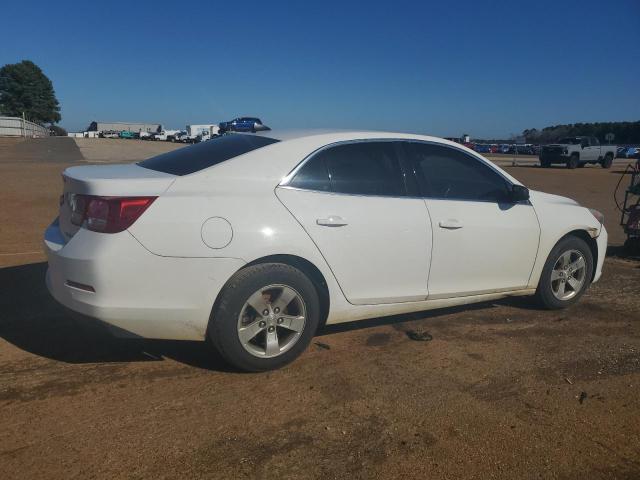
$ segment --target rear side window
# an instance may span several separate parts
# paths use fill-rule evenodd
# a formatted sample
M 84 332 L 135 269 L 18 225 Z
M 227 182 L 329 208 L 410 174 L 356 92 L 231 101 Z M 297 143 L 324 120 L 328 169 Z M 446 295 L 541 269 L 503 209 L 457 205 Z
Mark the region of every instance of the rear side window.
M 464 152 L 450 147 L 436 145 L 416 143 L 406 143 L 408 156 L 414 167 L 423 195 L 430 198 L 475 201 L 505 201 L 508 197 L 508 183 L 503 177 L 486 165 Z
M 277 142 L 279 140 L 261 136 L 237 134 L 229 134 L 206 141 L 193 146 L 182 148 L 139 162 L 139 166 L 153 170 L 180 176 L 190 174 L 207 168 L 238 156 Z
M 393 142 L 357 142 L 355 143 L 337 145 L 323 150 L 310 159 L 296 175 L 290 185 L 296 187 L 324 191 L 329 190 L 335 193 L 382 196 L 406 196 L 402 172 L 396 153 L 396 148 Z
M 302 189 L 318 191 L 330 191 L 330 182 L 325 160 L 324 156 L 318 155 L 312 158 L 303 165 L 289 184 L 290 186 Z

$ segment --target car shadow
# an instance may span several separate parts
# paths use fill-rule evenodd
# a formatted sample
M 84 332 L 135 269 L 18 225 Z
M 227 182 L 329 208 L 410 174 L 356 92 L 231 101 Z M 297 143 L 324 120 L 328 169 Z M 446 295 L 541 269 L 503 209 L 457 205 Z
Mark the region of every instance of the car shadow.
M 23 350 L 39 356 L 68 363 L 94 363 L 162 361 L 167 358 L 196 367 L 211 370 L 228 371 L 232 370 L 207 342 L 175 341 L 115 338 L 100 322 L 86 318 L 79 318 L 56 302 L 50 295 L 45 285 L 46 262 L 0 268 L 0 337 Z
M 409 336 L 414 333 L 414 329 L 412 325 L 408 325 L 409 322 L 424 321 L 426 326 L 430 320 L 438 320 L 445 316 L 466 312 L 479 311 L 484 311 L 501 306 L 509 306 L 520 309 L 529 310 L 537 310 L 544 311 L 545 309 L 537 304 L 533 297 L 508 297 L 502 299 L 450 307 L 426 310 L 409 313 L 348 322 L 323 326 L 316 335 L 317 337 L 355 330 L 359 330 L 389 325 Z
M 616 246 L 608 245 L 606 256 L 620 259 L 640 261 L 640 248 L 632 249 L 625 246 L 620 245 Z
M 20 349 L 45 358 L 68 363 L 155 362 L 171 359 L 197 368 L 216 371 L 235 372 L 217 353 L 208 342 L 137 339 L 124 339 L 114 337 L 101 322 L 85 318 L 79 318 L 52 299 L 45 286 L 46 262 L 0 268 L 0 337 Z M 505 304 L 530 310 L 538 308 L 530 298 L 515 297 L 502 300 L 370 319 L 324 326 L 317 332 L 316 337 L 354 330 L 366 329 L 384 325 L 393 325 L 398 330 L 410 335 L 412 331 L 407 322 L 428 320 L 463 311 L 482 310 Z

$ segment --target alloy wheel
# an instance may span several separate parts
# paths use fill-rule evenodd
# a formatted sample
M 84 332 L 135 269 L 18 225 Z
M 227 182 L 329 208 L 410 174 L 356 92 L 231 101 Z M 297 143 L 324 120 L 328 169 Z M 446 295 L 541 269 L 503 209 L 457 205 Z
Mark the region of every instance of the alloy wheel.
M 286 285 L 267 285 L 252 294 L 245 303 L 238 317 L 237 330 L 239 340 L 245 350 L 256 357 L 265 358 L 273 358 L 289 350 L 299 339 L 304 329 L 306 321 L 306 306 L 302 297 L 297 291 Z
M 560 255 L 554 265 L 551 275 L 551 287 L 553 294 L 558 300 L 565 301 L 571 299 L 581 291 L 585 283 L 586 275 L 586 262 L 582 253 L 577 250 L 569 250 Z

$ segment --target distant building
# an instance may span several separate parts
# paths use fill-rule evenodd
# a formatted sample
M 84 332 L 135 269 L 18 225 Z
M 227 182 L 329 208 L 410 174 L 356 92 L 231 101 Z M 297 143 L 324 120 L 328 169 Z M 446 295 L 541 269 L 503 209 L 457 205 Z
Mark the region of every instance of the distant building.
M 119 131 L 144 132 L 159 132 L 163 129 L 161 124 L 142 123 L 118 122 L 101 122 L 93 121 L 86 130 L 90 132 Z

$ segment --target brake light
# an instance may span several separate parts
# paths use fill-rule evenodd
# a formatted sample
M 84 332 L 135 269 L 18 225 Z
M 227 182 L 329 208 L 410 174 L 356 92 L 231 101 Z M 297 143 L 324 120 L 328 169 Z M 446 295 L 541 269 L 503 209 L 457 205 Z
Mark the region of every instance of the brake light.
M 132 225 L 153 202 L 158 197 L 104 197 L 84 195 L 75 195 L 71 205 L 71 220 L 73 224 L 80 226 L 84 225 L 89 230 L 104 233 L 116 233 L 124 231 Z

